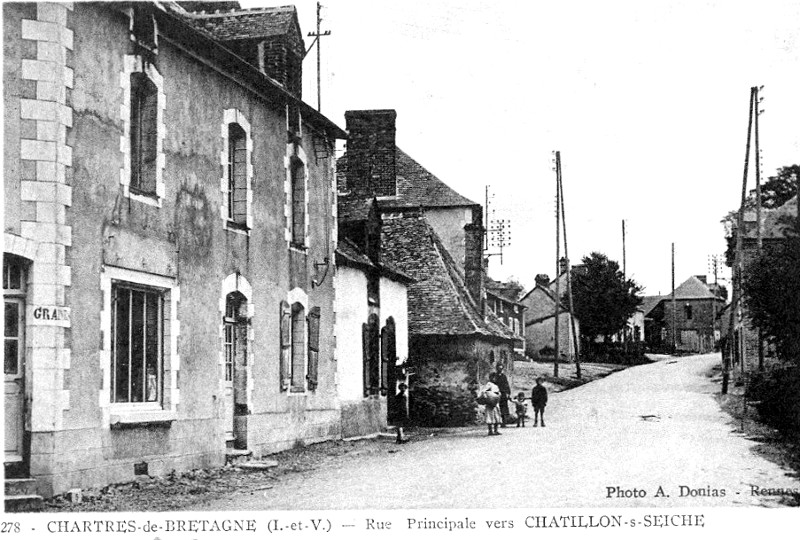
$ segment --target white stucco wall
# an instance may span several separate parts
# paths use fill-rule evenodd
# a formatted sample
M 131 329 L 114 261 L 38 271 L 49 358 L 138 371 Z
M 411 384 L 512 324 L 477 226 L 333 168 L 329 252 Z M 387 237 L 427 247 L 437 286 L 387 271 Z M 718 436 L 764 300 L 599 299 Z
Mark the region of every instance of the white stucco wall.
M 362 325 L 368 320 L 367 286 L 367 277 L 362 271 L 344 266 L 338 266 L 335 278 L 336 304 L 336 322 L 335 326 L 337 367 L 338 375 L 338 396 L 341 401 L 348 401 L 359 400 L 363 398 L 363 380 Z
M 387 320 L 390 316 L 394 318 L 395 323 L 396 341 L 396 352 L 399 363 L 403 361 L 408 357 L 408 319 L 407 288 L 405 284 L 399 283 L 383 277 L 380 280 L 380 299 L 381 303 L 380 308 L 380 323 L 381 327 L 385 326 Z
M 526 331 L 526 345 L 529 356 L 535 356 L 543 348 L 547 346 L 553 348 L 555 344 L 554 335 L 554 316 L 537 323 L 527 326 Z M 559 330 L 560 340 L 559 342 L 560 354 L 572 356 L 575 349 L 569 314 L 562 312 L 559 316 Z M 580 328 L 579 321 L 575 318 L 575 334 L 580 336 Z

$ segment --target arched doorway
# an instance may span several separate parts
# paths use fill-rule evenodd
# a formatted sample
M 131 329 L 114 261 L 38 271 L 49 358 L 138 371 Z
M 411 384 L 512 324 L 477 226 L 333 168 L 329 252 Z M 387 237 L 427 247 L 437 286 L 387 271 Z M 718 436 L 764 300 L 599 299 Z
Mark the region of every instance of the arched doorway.
M 248 340 L 249 320 L 247 313 L 247 299 L 239 290 L 227 294 L 225 301 L 225 311 L 223 319 L 223 351 L 224 367 L 226 440 L 229 446 L 239 449 L 247 449 L 247 416 L 249 412 L 247 393 Z

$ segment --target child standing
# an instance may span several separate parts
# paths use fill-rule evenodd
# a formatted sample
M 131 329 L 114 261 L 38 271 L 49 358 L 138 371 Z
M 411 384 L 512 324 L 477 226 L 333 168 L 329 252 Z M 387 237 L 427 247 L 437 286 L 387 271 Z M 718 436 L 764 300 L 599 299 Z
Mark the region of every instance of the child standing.
M 542 385 L 543 379 L 540 377 L 536 377 L 536 384 L 532 390 L 531 399 L 534 410 L 534 427 L 537 427 L 540 417 L 542 427 L 545 427 L 544 416 L 544 412 L 548 399 L 548 394 L 546 388 Z
M 396 444 L 404 444 L 409 440 L 404 437 L 404 428 L 406 427 L 408 419 L 407 397 L 405 393 L 407 389 L 407 385 L 404 383 L 400 383 L 398 387 L 398 391 L 392 402 L 392 420 L 395 426 L 397 435 L 396 440 Z
M 496 383 L 496 374 L 492 372 L 489 376 L 489 381 L 483 389 L 482 395 L 484 399 L 485 411 L 485 419 L 488 429 L 488 436 L 499 435 L 498 427 L 502 420 L 499 409 L 500 391 Z
M 517 422 L 516 427 L 525 427 L 525 421 L 526 411 L 525 396 L 523 392 L 519 392 L 515 401 L 515 410 L 517 418 Z

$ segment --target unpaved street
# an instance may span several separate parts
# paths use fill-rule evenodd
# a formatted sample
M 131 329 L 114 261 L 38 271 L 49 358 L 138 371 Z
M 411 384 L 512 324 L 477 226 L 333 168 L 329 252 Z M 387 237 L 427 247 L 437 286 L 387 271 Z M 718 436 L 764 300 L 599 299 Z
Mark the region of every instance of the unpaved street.
M 488 437 L 481 431 L 430 439 L 400 446 L 386 445 L 388 452 L 338 459 L 321 469 L 287 478 L 270 489 L 249 494 L 239 493 L 192 509 L 210 508 L 227 510 L 260 509 L 294 509 L 560 507 L 635 506 L 778 506 L 780 497 L 753 496 L 751 486 L 800 489 L 800 483 L 776 465 L 751 452 L 753 443 L 737 432 L 729 416 L 721 410 L 713 394 L 719 389 L 706 375 L 719 358 L 716 354 L 681 358 L 629 369 L 568 392 L 551 395 L 546 428 L 506 428 L 499 437 Z M 647 491 L 647 497 L 607 498 L 608 486 Z M 694 497 L 680 497 L 680 485 L 696 490 Z M 653 497 L 661 485 L 666 497 Z

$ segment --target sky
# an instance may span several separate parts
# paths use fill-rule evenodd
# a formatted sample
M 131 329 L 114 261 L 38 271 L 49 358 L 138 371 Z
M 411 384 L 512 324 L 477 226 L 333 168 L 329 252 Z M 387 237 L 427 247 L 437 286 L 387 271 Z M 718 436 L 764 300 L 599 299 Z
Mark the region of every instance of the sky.
M 511 221 L 511 242 L 500 257 L 490 257 L 490 275 L 497 280 L 514 276 L 530 288 L 539 272 L 554 275 L 556 266 L 554 149 L 561 152 L 569 254 L 573 263 L 594 250 L 622 263 L 622 219 L 626 221 L 626 272 L 650 294 L 667 294 L 671 289 L 671 244 L 675 244 L 676 285 L 695 274 L 711 274 L 708 256 L 725 252 L 723 217 L 740 203 L 750 87 L 764 85 L 760 132 L 762 179 L 774 174 L 778 167 L 800 162 L 800 0 L 751 2 L 725 1 L 516 1 L 446 0 L 360 1 L 326 0 L 322 10 L 322 29 L 332 31 L 322 42 L 322 113 L 343 127 L 345 110 L 387 108 L 397 110 L 397 145 L 458 192 L 483 205 L 487 184 L 493 196 L 489 205 L 495 217 Z M 316 106 L 316 53 L 313 49 L 304 62 L 304 100 Z M 316 1 L 296 0 L 303 35 L 316 30 Z M 245 7 L 280 5 L 288 2 L 243 1 Z M 751 173 L 748 186 L 756 185 Z

